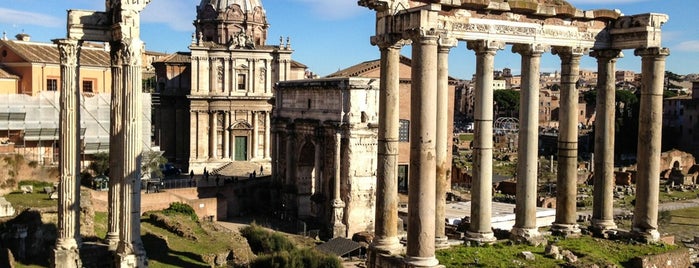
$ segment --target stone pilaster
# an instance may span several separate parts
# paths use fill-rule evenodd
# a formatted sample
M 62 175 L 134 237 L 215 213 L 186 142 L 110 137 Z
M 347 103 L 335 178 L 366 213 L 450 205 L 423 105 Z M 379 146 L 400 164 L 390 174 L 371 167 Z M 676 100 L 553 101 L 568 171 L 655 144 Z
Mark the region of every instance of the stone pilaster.
M 473 182 L 471 188 L 472 194 L 470 222 L 466 239 L 470 241 L 490 243 L 496 241 L 492 229 L 492 169 L 493 147 L 493 80 L 494 58 L 498 50 L 505 48 L 503 42 L 479 40 L 466 43 L 469 50 L 475 50 L 476 58 L 476 79 L 474 120 L 475 124 L 475 132 L 473 144 L 474 157 L 473 166 Z
M 640 112 L 637 157 L 637 182 L 636 199 L 633 222 L 632 232 L 638 236 L 648 241 L 658 241 L 660 237 L 658 230 L 658 222 L 659 183 L 662 124 L 662 101 L 665 71 L 665 59 L 670 53 L 668 48 L 649 48 L 645 49 L 637 49 L 634 55 L 642 57 L 642 82 L 640 102 Z
M 607 230 L 614 229 L 618 226 L 614 223 L 613 212 L 613 194 L 615 182 L 614 168 L 615 126 L 615 94 L 616 90 L 615 81 L 616 70 L 615 65 L 617 59 L 623 56 L 620 50 L 597 50 L 591 52 L 591 56 L 596 58 L 598 63 L 598 75 L 596 105 L 595 131 L 594 146 L 593 174 L 594 178 L 593 203 L 593 211 L 591 229 L 600 236 Z
M 209 114 L 209 121 L 210 119 L 209 126 L 209 160 L 218 159 L 217 146 L 217 130 L 218 126 L 217 125 L 218 121 L 217 118 L 218 112 L 216 111 L 210 111 Z
M 376 206 L 375 215 L 375 237 L 371 246 L 372 254 L 378 253 L 399 254 L 403 249 L 399 242 L 397 225 L 398 219 L 398 206 L 397 165 L 399 134 L 399 106 L 400 90 L 399 81 L 400 51 L 402 44 L 398 38 L 388 36 L 385 38 L 377 39 L 375 43 L 379 46 L 381 53 L 381 65 L 379 101 L 379 121 L 378 142 Z
M 59 160 L 59 181 L 58 192 L 59 196 L 58 207 L 58 235 L 54 250 L 53 263 L 54 267 L 69 268 L 77 268 L 82 267 L 79 253 L 80 199 L 80 171 L 79 167 L 80 159 L 80 95 L 78 62 L 80 53 L 80 47 L 77 40 L 60 39 L 53 42 L 58 45 L 61 67 L 60 109 L 59 120 L 60 149 Z
M 347 228 L 344 222 L 344 212 L 345 204 L 341 198 L 341 181 L 342 177 L 341 170 L 342 166 L 341 164 L 342 156 L 341 143 L 342 137 L 341 128 L 338 128 L 335 137 L 335 153 L 334 166 L 335 174 L 333 190 L 333 200 L 332 205 L 333 209 L 331 222 L 332 226 L 332 237 L 346 237 Z
M 257 159 L 258 157 L 259 141 L 259 111 L 253 111 L 252 114 L 252 121 L 253 128 L 251 136 L 251 155 L 252 159 Z
M 222 158 L 225 159 L 230 159 L 230 151 L 231 151 L 229 134 L 230 128 L 230 112 L 225 110 L 222 114 L 224 122 L 223 123 L 223 129 L 221 137 L 223 142 L 223 147 Z
M 143 267 L 147 266 L 146 256 L 140 236 L 140 206 L 141 184 L 142 126 L 141 116 L 142 112 L 142 103 L 141 96 L 142 88 L 141 55 L 144 43 L 138 38 L 131 39 L 127 38 L 122 40 L 123 51 L 122 55 L 123 67 L 123 101 L 122 122 L 123 158 L 122 162 L 124 178 L 121 198 L 122 202 L 120 214 L 121 218 L 120 227 L 121 225 L 120 241 L 117 251 L 117 267 Z
M 579 234 L 580 231 L 577 222 L 576 205 L 577 189 L 578 123 L 578 100 L 579 94 L 576 84 L 579 78 L 579 66 L 580 60 L 586 49 L 575 47 L 554 47 L 553 54 L 558 55 L 562 61 L 561 66 L 561 82 L 560 105 L 559 121 L 558 154 L 557 190 L 556 211 L 556 219 L 552 226 L 553 233 L 563 235 L 572 235 Z
M 450 49 L 457 46 L 457 40 L 443 35 L 438 40 L 437 79 L 436 128 L 436 140 L 435 144 L 436 156 L 436 165 L 435 224 L 435 248 L 445 248 L 449 247 L 448 239 L 446 235 L 445 211 L 447 192 L 450 188 L 450 179 L 451 163 L 448 161 L 451 150 L 448 146 L 449 142 L 449 115 L 454 113 L 449 110 L 449 88 L 448 61 Z
M 420 79 L 413 79 L 411 87 L 411 103 L 409 189 L 407 249 L 405 261 L 408 267 L 434 267 L 440 263 L 435 257 L 435 215 L 436 173 L 435 145 L 436 135 L 437 76 L 438 36 L 432 30 L 416 29 L 411 32 L 412 46 L 412 69 L 411 76 Z
M 270 157 L 271 137 L 271 111 L 265 111 L 265 120 L 264 141 L 264 159 L 268 160 L 272 157 Z
M 522 58 L 521 62 L 522 74 L 520 97 L 518 154 L 515 223 L 511 233 L 513 240 L 531 243 L 538 243 L 541 237 L 536 224 L 536 214 L 538 162 L 538 134 L 540 71 L 541 55 L 550 48 L 539 44 L 533 45 L 515 44 L 513 48 L 513 52 L 521 54 Z
M 121 170 L 122 166 L 120 162 L 123 146 L 122 136 L 120 135 L 122 128 L 123 91 L 122 80 L 122 66 L 121 55 L 122 51 L 120 42 L 111 42 L 110 47 L 112 80 L 110 120 L 111 124 L 110 128 L 109 175 L 108 212 L 108 229 L 106 237 L 107 244 L 110 251 L 116 251 L 119 240 L 120 224 L 119 226 L 120 211 L 119 206 L 120 202 L 121 186 L 124 174 Z

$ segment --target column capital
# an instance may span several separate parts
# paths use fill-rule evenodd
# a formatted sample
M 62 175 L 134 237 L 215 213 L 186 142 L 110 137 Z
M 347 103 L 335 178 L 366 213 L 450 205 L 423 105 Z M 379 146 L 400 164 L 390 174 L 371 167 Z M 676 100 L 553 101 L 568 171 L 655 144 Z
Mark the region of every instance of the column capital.
M 549 45 L 541 44 L 514 44 L 512 48 L 512 52 L 517 53 L 522 55 L 539 57 L 543 55 L 542 54 L 551 50 L 551 48 Z
M 670 55 L 670 50 L 667 48 L 651 47 L 653 48 L 640 48 L 635 50 L 634 53 L 635 56 L 646 57 L 666 57 Z
M 591 51 L 589 55 L 592 57 L 597 58 L 598 60 L 602 59 L 613 60 L 624 57 L 624 55 L 622 51 L 617 49 L 605 49 L 603 50 L 595 50 Z
M 60 58 L 60 63 L 63 65 L 73 66 L 77 66 L 78 59 L 78 55 L 80 51 L 79 42 L 78 40 L 70 39 L 54 39 L 53 41 L 58 47 Z
M 124 65 L 135 66 L 142 66 L 142 52 L 144 43 L 140 39 L 136 38 L 124 38 L 121 43 L 122 47 L 121 60 Z
M 432 44 L 433 46 L 438 44 L 439 35 L 435 29 L 427 29 L 420 27 L 419 28 L 415 28 L 407 30 L 404 34 L 405 39 L 411 40 L 415 43 L 420 43 L 428 45 Z
M 122 43 L 118 41 L 111 41 L 113 42 L 109 42 L 110 50 L 110 56 L 112 67 L 121 67 L 123 64 L 121 55 L 123 52 Z
M 458 40 L 446 34 L 441 34 L 443 35 L 440 35 L 437 41 L 438 45 L 438 52 L 441 53 L 448 53 L 450 49 L 457 46 L 458 44 Z
M 389 49 L 387 48 L 400 49 L 409 42 L 403 39 L 401 35 L 395 34 L 383 34 L 379 35 L 373 36 L 369 39 L 372 45 L 377 46 L 381 49 Z
M 564 63 L 566 62 L 577 61 L 579 62 L 583 55 L 588 53 L 589 52 L 589 48 L 579 47 L 553 47 L 552 50 L 552 54 L 557 55 L 559 56 Z
M 480 40 L 474 41 L 467 41 L 467 49 L 473 50 L 478 54 L 484 53 L 495 54 L 499 50 L 503 50 L 505 46 L 505 43 L 500 41 Z

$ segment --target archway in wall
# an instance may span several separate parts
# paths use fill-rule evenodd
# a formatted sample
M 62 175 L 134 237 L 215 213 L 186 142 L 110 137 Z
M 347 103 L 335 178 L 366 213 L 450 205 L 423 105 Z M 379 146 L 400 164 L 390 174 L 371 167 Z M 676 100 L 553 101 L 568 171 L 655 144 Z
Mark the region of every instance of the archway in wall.
M 311 207 L 311 196 L 313 193 L 313 182 L 315 178 L 314 174 L 315 172 L 315 145 L 308 140 L 301 148 L 299 152 L 296 178 L 296 182 L 298 201 L 298 212 L 300 217 L 313 215 Z
M 246 121 L 238 121 L 231 126 L 231 143 L 232 157 L 233 161 L 248 161 L 249 159 L 251 135 L 253 127 Z

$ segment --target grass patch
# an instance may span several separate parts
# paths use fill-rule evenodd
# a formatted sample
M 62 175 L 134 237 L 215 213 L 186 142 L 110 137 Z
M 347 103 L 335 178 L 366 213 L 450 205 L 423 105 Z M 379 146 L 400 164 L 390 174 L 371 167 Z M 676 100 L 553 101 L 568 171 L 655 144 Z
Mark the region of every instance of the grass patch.
M 459 140 L 460 142 L 469 141 L 473 141 L 474 137 L 474 134 L 472 133 L 461 133 L 463 134 L 459 134 Z
M 35 193 L 30 193 L 24 194 L 20 191 L 16 191 L 9 194 L 5 195 L 6 200 L 11 203 L 14 207 L 16 211 L 21 211 L 27 208 L 44 208 L 51 207 L 58 208 L 57 200 L 53 200 L 49 198 L 48 194 L 42 193 L 37 193 L 35 187 Z
M 99 238 L 105 238 L 108 230 L 107 221 L 108 223 L 108 213 L 106 212 L 101 212 L 95 211 L 94 218 L 94 228 L 95 236 Z
M 661 203 L 677 201 L 682 200 L 692 199 L 696 199 L 698 196 L 697 197 L 697 192 L 693 191 L 681 192 L 683 191 L 671 191 L 671 193 L 669 193 L 665 192 L 663 187 L 661 184 L 661 190 L 659 196 L 659 202 Z
M 685 209 L 670 211 L 666 213 L 661 211 L 662 216 L 659 220 L 659 231 L 662 233 L 667 233 L 675 235 L 677 241 L 692 240 L 695 236 L 699 236 L 699 207 L 694 207 Z
M 536 247 L 527 245 L 511 245 L 507 242 L 479 247 L 456 246 L 449 249 L 436 251 L 436 256 L 442 265 L 449 267 L 557 267 L 565 265 L 565 261 L 553 259 L 544 255 L 545 246 Z M 593 263 L 599 267 L 605 267 L 609 265 L 615 265 L 623 268 L 633 257 L 666 252 L 677 247 L 662 244 L 654 245 L 628 243 L 623 241 L 612 241 L 584 236 L 579 238 L 562 239 L 557 241 L 549 241 L 563 250 L 570 250 L 579 258 L 576 267 L 592 267 Z M 518 255 L 524 251 L 531 251 L 535 256 L 535 260 L 528 261 Z

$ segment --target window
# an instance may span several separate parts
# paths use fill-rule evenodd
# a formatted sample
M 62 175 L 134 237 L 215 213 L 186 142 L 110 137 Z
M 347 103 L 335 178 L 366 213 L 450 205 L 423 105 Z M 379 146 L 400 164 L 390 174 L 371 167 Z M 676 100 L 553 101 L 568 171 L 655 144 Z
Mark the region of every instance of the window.
M 84 80 L 82 84 L 83 89 L 83 93 L 84 92 L 92 93 L 93 91 L 93 83 L 92 81 Z
M 47 91 L 57 91 L 58 89 L 57 79 L 47 79 Z
M 238 74 L 237 85 L 238 83 L 238 90 L 246 90 L 246 75 L 244 74 Z
M 407 193 L 408 191 L 408 176 L 409 172 L 408 165 L 399 165 L 398 168 L 398 191 L 402 193 Z
M 402 142 L 409 142 L 410 126 L 410 122 L 411 121 L 402 119 L 400 120 L 399 133 L 399 141 Z

